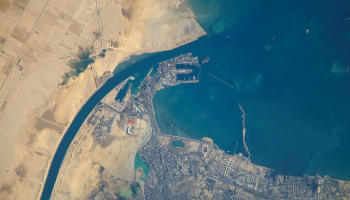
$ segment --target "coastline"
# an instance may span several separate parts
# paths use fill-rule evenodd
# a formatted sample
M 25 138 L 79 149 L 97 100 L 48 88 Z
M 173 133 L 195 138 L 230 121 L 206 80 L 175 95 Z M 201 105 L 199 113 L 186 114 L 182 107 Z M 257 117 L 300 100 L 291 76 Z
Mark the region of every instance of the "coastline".
M 332 182 L 339 180 L 335 179 L 331 179 L 327 176 L 323 177 L 317 176 L 302 176 L 304 177 L 289 176 L 281 174 L 276 174 L 275 170 L 254 164 L 250 160 L 248 156 L 248 158 L 239 153 L 232 155 L 224 153 L 219 147 L 208 138 L 203 138 L 202 140 L 198 140 L 185 137 L 181 137 L 169 135 L 163 135 L 157 127 L 157 123 L 151 115 L 149 124 L 150 123 L 153 130 L 153 134 L 150 141 L 141 143 L 140 148 L 135 152 L 137 153 L 141 151 L 141 154 L 152 154 L 157 151 L 143 150 L 150 148 L 165 148 L 164 151 L 170 151 L 176 154 L 180 152 L 173 152 L 174 148 L 169 148 L 172 141 L 178 140 L 183 141 L 190 146 L 195 144 L 193 148 L 186 147 L 193 151 L 204 151 L 204 156 L 208 156 L 207 153 L 210 154 L 216 152 L 221 155 L 217 163 L 219 166 L 209 173 L 214 173 L 210 177 L 214 177 L 219 181 L 221 176 L 226 176 L 229 183 L 234 183 L 235 186 L 242 188 L 248 188 L 247 192 L 268 197 L 269 193 L 269 190 L 266 191 L 265 182 L 266 182 L 282 189 L 288 191 L 288 186 L 286 190 L 284 183 L 278 181 L 279 179 L 288 180 L 287 185 L 302 181 L 304 185 L 300 185 L 301 188 L 312 191 L 313 186 L 311 187 L 308 183 L 309 180 L 314 180 L 317 187 L 317 193 L 311 195 L 316 197 L 321 195 L 325 195 L 329 192 L 323 190 L 324 187 L 329 186 L 333 187 Z M 160 89 L 165 87 L 161 86 L 157 86 L 157 82 L 155 82 L 146 77 L 141 90 L 141 95 L 137 96 L 136 99 L 147 99 L 142 105 L 148 105 L 146 109 L 148 111 L 153 111 L 153 104 L 147 101 L 151 101 L 155 91 L 154 87 Z M 165 81 L 156 74 L 154 79 L 158 80 L 166 86 L 173 86 L 178 84 L 169 81 Z M 257 192 L 252 189 L 255 184 L 251 183 L 251 181 L 255 181 L 259 178 L 260 188 Z M 231 169 L 240 172 L 239 177 L 232 179 L 230 172 Z M 152 170 L 161 170 L 161 164 L 157 164 L 148 162 L 148 164 L 153 166 Z M 239 165 L 233 168 L 228 166 L 236 162 L 243 164 L 241 165 L 246 165 L 246 168 Z M 342 194 L 347 195 L 348 193 L 347 189 L 340 186 Z M 58 194 L 62 195 L 68 191 L 61 187 Z M 61 177 L 66 181 L 70 181 L 70 176 Z M 75 156 L 75 162 L 79 161 L 79 152 Z M 69 170 L 75 170 L 76 165 L 72 164 Z M 152 160 L 158 157 L 155 155 L 151 156 L 147 158 Z M 248 179 L 247 185 L 242 185 L 242 181 L 246 181 L 247 176 L 249 180 Z M 348 182 L 344 181 L 340 181 L 338 182 L 344 185 L 348 185 Z M 209 147 L 213 149 L 210 153 L 206 150 L 203 150 Z M 106 170 L 105 166 L 101 163 L 97 162 L 103 169 Z M 297 195 L 309 195 L 309 192 L 301 193 Z M 262 171 L 267 174 L 263 177 L 260 173 Z M 85 151 L 91 151 L 88 149 L 83 149 L 86 147 L 79 147 Z M 162 164 L 172 165 L 172 162 L 167 162 Z M 277 181 L 273 182 L 275 176 L 279 177 Z M 283 196 L 286 192 L 281 192 L 281 194 L 273 194 Z M 69 168 L 70 159 L 68 159 L 67 168 Z M 158 147 L 156 146 L 159 141 L 162 145 Z M 176 148 L 175 149 L 183 153 L 183 150 Z M 250 175 L 245 173 L 248 168 Z M 135 177 L 134 171 L 131 172 L 132 176 Z M 146 195 L 151 195 L 148 190 Z M 148 92 L 149 86 L 151 87 L 150 92 Z M 120 79 L 125 81 L 125 77 Z M 93 137 L 93 134 L 89 135 L 89 137 Z M 331 195 L 336 195 L 338 194 L 331 193 Z M 152 112 L 152 116 L 156 113 Z M 163 138 L 160 140 L 156 139 L 158 138 Z M 199 152 L 195 154 L 197 155 L 201 153 Z M 115 95 L 112 91 L 112 96 Z M 133 153 L 131 157 L 135 156 Z M 201 156 L 199 159 L 203 160 Z M 101 158 L 100 154 L 97 155 Z M 152 86 L 153 83 L 156 86 Z M 262 192 L 259 190 L 265 190 Z M 261 194 L 257 193 L 261 192 Z
M 293 6 L 304 9 L 312 4 L 307 2 L 285 3 L 278 2 L 273 7 L 267 2 L 261 8 L 265 23 L 256 23 L 250 15 L 244 14 L 245 3 L 234 3 L 217 0 L 226 7 L 221 10 L 212 4 L 215 0 L 194 8 L 200 9 L 207 7 L 220 13 L 212 23 L 207 25 L 211 40 L 185 49 L 202 58 L 210 55 L 210 64 L 201 69 L 201 82 L 167 89 L 152 97 L 152 127 L 169 135 L 159 134 L 159 138 L 170 140 L 184 140 L 190 144 L 208 142 L 217 149 L 223 150 L 224 154 L 239 160 L 235 150 L 251 157 L 253 167 L 264 166 L 283 176 L 300 177 L 304 174 L 318 178 L 318 174 L 329 180 L 328 175 L 341 184 L 346 182 L 339 179 L 350 180 L 350 175 L 347 167 L 350 160 L 346 156 L 350 149 L 346 142 L 350 139 L 348 134 L 350 118 L 347 113 L 349 96 L 349 61 L 342 57 L 345 49 L 319 50 L 318 45 L 339 47 L 337 43 L 346 44 L 340 37 L 333 37 L 335 33 L 349 33 L 342 26 L 348 26 L 348 21 L 341 19 L 342 11 L 324 16 L 322 9 L 327 3 L 321 2 L 319 7 L 306 15 L 301 12 L 295 13 Z M 5 78 L 0 87 L 0 155 L 4 160 L 0 165 L 0 199 L 40 199 L 50 176 L 50 168 L 60 166 L 51 193 L 58 184 L 61 169 L 71 149 L 76 150 L 74 134 L 59 165 L 54 164 L 55 156 L 61 154 L 59 148 L 70 135 L 69 130 L 91 100 L 112 77 L 106 78 L 113 72 L 122 72 L 132 66 L 121 69 L 121 64 L 128 59 L 131 64 L 136 62 L 131 58 L 136 54 L 144 61 L 143 55 L 154 52 L 171 51 L 178 47 L 195 40 L 207 34 L 190 8 L 190 0 L 137 0 L 133 1 L 123 0 L 107 5 L 105 1 L 90 2 L 86 0 L 68 3 L 50 0 L 46 11 L 35 8 L 30 1 L 29 6 L 24 5 L 23 16 L 12 4 L 7 12 L 0 10 L 0 18 L 5 15 L 7 19 L 14 13 L 19 15 L 10 20 L 2 20 L 13 27 L 0 28 L 0 83 Z M 65 86 L 58 86 L 62 81 L 62 76 L 70 69 L 69 62 L 79 55 L 80 47 L 91 47 L 96 51 L 93 55 L 95 62 L 80 75 L 72 77 Z M 238 116 L 245 115 L 245 110 L 239 110 L 236 105 L 241 102 L 247 113 L 247 129 Z M 279 21 L 287 21 L 293 25 L 287 28 Z M 239 12 L 225 13 L 230 6 Z M 338 26 L 329 25 L 328 21 L 339 21 Z M 320 26 L 328 28 L 323 33 L 316 29 Z M 77 135 L 83 125 L 75 126 Z M 34 13 L 43 15 L 40 21 Z M 106 53 L 105 57 L 99 56 L 99 51 Z M 254 8 L 250 8 L 251 15 L 255 15 Z M 2 39 L 4 30 L 9 35 Z M 294 18 L 304 19 L 295 23 Z M 294 45 L 286 48 L 291 40 Z M 146 145 L 145 141 L 136 153 Z M 282 10 L 290 5 L 292 9 Z M 232 28 L 236 22 L 241 24 Z M 138 74 L 144 71 L 137 69 Z M 274 18 L 281 15 L 280 20 Z M 30 26 L 32 20 L 35 24 Z
M 40 19 L 38 26 L 41 31 L 31 37 L 23 51 L 23 55 L 20 59 L 19 67 L 10 62 L 5 64 L 17 69 L 10 71 L 9 79 L 1 90 L 0 109 L 1 114 L 0 121 L 1 125 L 0 134 L 5 145 L 1 146 L 0 152 L 4 159 L 0 166 L 1 174 L 6 178 L 0 181 L 0 186 L 11 189 L 0 191 L 0 198 L 8 198 L 25 199 L 29 198 L 38 199 L 42 192 L 58 147 L 62 142 L 74 120 L 85 104 L 99 89 L 96 81 L 103 77 L 105 72 L 113 71 L 116 65 L 136 52 L 140 54 L 152 52 L 166 51 L 194 40 L 205 34 L 193 18 L 174 12 L 167 16 L 169 10 L 174 10 L 166 2 L 147 5 L 143 10 L 142 18 L 135 18 L 127 19 L 121 11 L 123 6 L 127 7 L 127 1 L 107 7 L 102 1 L 97 5 L 84 1 L 79 10 L 70 8 L 65 15 L 61 15 L 65 21 L 61 28 L 63 33 L 50 41 L 49 45 L 53 45 L 58 50 L 53 52 L 46 48 L 34 55 L 30 53 L 29 49 L 34 49 L 41 45 L 46 45 L 47 40 L 36 40 L 45 33 L 46 24 Z M 57 88 L 64 74 L 68 70 L 67 55 L 77 55 L 79 45 L 85 47 L 91 44 L 96 48 L 109 49 L 105 58 L 96 60 L 91 71 L 89 69 L 63 87 Z M 103 27 L 103 42 L 103 43 L 94 37 L 92 27 Z M 147 17 L 149 10 L 161 9 L 160 15 L 155 18 Z M 72 26 L 73 22 L 68 20 L 70 14 L 79 16 L 78 25 Z M 46 19 L 58 1 L 52 0 L 49 11 L 42 16 Z M 191 32 L 184 34 L 180 31 L 190 24 L 195 28 Z M 110 40 L 118 41 L 119 45 L 113 49 L 107 46 Z M 155 32 L 161 33 L 160 44 L 153 43 L 160 38 L 151 37 Z M 114 10 L 113 16 L 118 18 L 118 21 L 108 20 L 110 10 Z M 168 25 L 177 27 L 178 32 L 171 32 L 165 29 Z M 152 29 L 152 26 L 140 26 L 144 23 L 154 23 L 159 29 Z M 24 177 L 16 172 L 17 169 L 24 169 Z M 168 24 L 171 18 L 179 20 L 174 24 Z M 121 36 L 115 34 L 116 28 L 124 34 Z M 94 24 L 94 20 L 102 18 L 102 22 Z M 56 18 L 48 20 L 52 24 L 59 16 L 55 16 Z M 82 32 L 89 35 L 85 37 L 79 37 Z M 81 32 L 73 27 L 82 27 Z M 81 20 L 87 20 L 85 24 L 80 24 Z M 62 45 L 66 45 L 64 51 L 60 49 Z M 145 1 L 135 1 L 136 5 Z M 94 13 L 90 16 L 86 16 L 90 12 Z M 65 41 L 60 44 L 54 42 Z M 27 152 L 22 155 L 18 152 Z M 148 33 L 144 37 L 142 33 Z M 100 47 L 101 43 L 106 46 Z M 149 5 L 159 5 L 154 7 Z
M 73 119 L 67 127 L 68 127 L 65 131 L 64 135 L 61 138 L 59 143 L 56 148 L 55 154 L 52 155 L 54 155 L 50 161 L 50 166 L 48 166 L 47 171 L 45 178 L 45 182 L 46 184 L 47 180 L 47 177 L 50 171 L 51 165 L 52 167 L 52 162 L 57 152 L 57 149 L 61 144 L 64 138 L 68 131 L 70 127 L 71 129 L 72 124 L 76 118 L 82 110 L 85 105 L 87 104 L 90 99 L 94 97 L 99 90 L 106 84 L 108 84 L 109 81 L 111 81 L 117 77 L 118 77 L 119 73 L 117 73 L 112 76 L 112 77 L 107 80 L 98 88 L 95 91 L 86 101 L 86 102 L 82 104 L 82 107 L 80 107 L 79 111 L 78 111 Z M 44 185 L 42 188 L 41 186 L 41 197 L 43 194 L 45 186 L 45 183 Z M 56 184 L 57 180 L 57 178 L 55 181 Z M 123 73 L 123 71 L 119 72 L 122 73 Z M 169 51 L 171 50 L 167 50 L 165 51 Z M 138 61 L 141 62 L 142 60 Z M 127 69 L 128 67 L 124 68 Z M 74 138 L 73 136 L 72 141 Z M 54 189 L 53 187 L 52 192 Z M 178 47 L 173 47 L 176 48 Z M 115 84 L 114 82 L 113 85 Z M 69 146 L 67 149 L 68 150 Z M 110 88 L 109 86 L 108 88 Z M 78 128 L 77 130 L 79 130 Z M 63 158 L 64 160 L 64 157 Z

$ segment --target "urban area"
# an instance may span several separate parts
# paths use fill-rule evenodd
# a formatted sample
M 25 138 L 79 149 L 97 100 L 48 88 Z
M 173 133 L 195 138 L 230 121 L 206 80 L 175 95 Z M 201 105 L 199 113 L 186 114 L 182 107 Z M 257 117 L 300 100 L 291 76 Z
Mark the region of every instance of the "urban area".
M 277 174 L 274 170 L 253 164 L 248 157 L 241 153 L 229 154 L 222 150 L 209 139 L 198 140 L 176 136 L 163 134 L 158 127 L 155 118 L 152 101 L 154 95 L 157 91 L 168 87 L 186 83 L 198 83 L 201 65 L 208 62 L 209 58 L 200 64 L 197 57 L 192 57 L 191 52 L 159 63 L 157 68 L 151 70 L 144 79 L 135 97 L 127 93 L 123 100 L 108 105 L 101 102 L 95 109 L 95 113 L 90 116 L 89 122 L 96 127 L 92 134 L 103 145 L 108 145 L 111 120 L 118 115 L 118 126 L 129 134 L 133 134 L 134 127 L 132 125 L 134 120 L 146 116 L 151 124 L 152 133 L 149 137 L 140 147 L 138 151 L 140 158 L 149 166 L 150 171 L 140 193 L 134 199 L 148 199 L 152 200 L 163 199 L 242 199 L 322 199 L 326 200 L 333 199 L 348 199 L 350 195 L 350 186 L 349 182 L 338 181 L 327 176 L 305 176 L 300 177 Z M 126 80 L 117 87 L 124 87 Z M 152 74 L 152 70 L 157 71 Z M 103 111 L 103 115 L 99 114 Z

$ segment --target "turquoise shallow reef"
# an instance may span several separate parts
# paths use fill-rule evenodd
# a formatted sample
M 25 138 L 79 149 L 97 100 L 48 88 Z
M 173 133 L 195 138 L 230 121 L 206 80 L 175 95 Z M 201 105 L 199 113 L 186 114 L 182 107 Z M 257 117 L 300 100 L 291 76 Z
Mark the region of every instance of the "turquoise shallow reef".
M 247 144 L 251 153 L 251 158 L 254 163 L 272 168 L 282 173 L 294 175 L 311 174 L 327 174 L 332 177 L 350 180 L 350 45 L 350 1 L 342 0 L 337 1 L 317 0 L 304 1 L 300 0 L 288 1 L 265 0 L 188 0 L 197 18 L 209 35 L 171 52 L 175 54 L 190 51 L 201 59 L 210 56 L 210 62 L 202 67 L 200 75 L 200 83 L 183 85 L 165 89 L 155 95 L 154 102 L 157 120 L 162 131 L 166 133 L 180 135 L 200 139 L 205 136 L 210 137 L 223 149 L 232 153 L 237 145 L 237 151 L 243 152 L 242 139 L 241 114 L 238 103 L 242 105 L 246 112 Z

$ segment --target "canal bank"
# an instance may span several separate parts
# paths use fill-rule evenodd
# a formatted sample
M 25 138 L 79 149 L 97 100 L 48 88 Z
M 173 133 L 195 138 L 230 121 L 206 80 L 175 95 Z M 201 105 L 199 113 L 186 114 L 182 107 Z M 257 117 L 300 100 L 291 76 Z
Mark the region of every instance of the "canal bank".
M 190 44 L 170 51 L 154 54 L 123 69 L 117 70 L 116 75 L 109 80 L 89 99 L 76 116 L 63 138 L 53 159 L 47 178 L 42 197 L 50 197 L 61 162 L 77 130 L 99 100 L 120 81 L 131 75 L 135 77 L 135 73 L 146 71 L 160 61 L 189 51 L 203 59 L 209 55 L 210 61 L 202 70 L 199 84 L 182 85 L 166 89 L 157 93 L 154 98 L 154 103 L 157 121 L 162 132 L 195 138 L 211 137 L 218 146 L 226 151 L 234 152 L 237 141 L 241 141 L 241 122 L 238 102 L 247 110 L 247 136 L 246 141 L 252 155 L 253 163 L 275 169 L 280 173 L 298 175 L 305 173 L 311 175 L 320 174 L 342 179 L 350 179 L 349 140 L 350 120 L 348 115 L 350 108 L 349 101 L 350 81 L 346 66 L 350 65 L 347 55 L 350 45 L 348 24 L 343 18 L 346 14 L 342 5 L 324 1 L 318 2 L 315 8 L 315 1 L 309 2 L 300 1 L 284 2 L 270 0 L 265 2 L 250 0 L 257 7 L 252 14 L 241 12 L 239 20 L 228 13 L 221 13 L 209 26 L 215 32 L 209 37 L 205 36 Z M 219 10 L 226 3 L 222 1 L 217 4 L 213 1 Z M 228 84 L 224 84 L 208 74 L 212 74 Z M 236 23 L 224 23 L 234 18 Z M 238 151 L 242 151 L 242 144 L 238 144 Z M 227 2 L 227 10 L 233 3 Z M 314 8 L 309 14 L 309 8 Z M 305 32 L 309 28 L 311 32 Z
M 156 67 L 158 62 L 162 61 L 175 56 L 180 52 L 183 52 L 191 48 L 190 45 L 186 45 L 170 51 L 168 51 L 138 56 L 134 57 L 130 60 L 124 62 L 117 66 L 113 76 L 109 79 L 92 95 L 78 112 L 69 126 L 66 131 L 60 142 L 54 155 L 50 165 L 49 170 L 45 179 L 45 183 L 41 195 L 40 199 L 45 200 L 50 198 L 52 192 L 63 160 L 69 147 L 80 127 L 86 119 L 95 106 L 100 102 L 103 97 L 107 94 L 121 82 L 127 78 L 131 76 L 135 77 L 133 84 L 136 88 L 132 89 L 137 91 L 137 88 L 151 67 Z

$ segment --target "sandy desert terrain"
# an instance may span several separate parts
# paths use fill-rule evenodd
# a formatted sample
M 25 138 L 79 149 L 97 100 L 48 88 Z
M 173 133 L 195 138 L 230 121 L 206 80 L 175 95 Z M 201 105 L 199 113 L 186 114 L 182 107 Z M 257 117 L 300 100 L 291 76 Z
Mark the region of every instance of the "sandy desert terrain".
M 95 191 L 99 191 L 100 184 L 104 181 L 104 187 L 109 187 L 111 194 L 118 193 L 119 188 L 115 182 L 124 182 L 123 187 L 127 187 L 130 182 L 136 181 L 134 169 L 134 159 L 139 148 L 149 138 L 152 133 L 150 122 L 147 114 L 141 119 L 137 118 L 133 119 L 133 126 L 135 130 L 132 135 L 128 134 L 124 127 L 132 116 L 128 116 L 127 112 L 117 114 L 107 107 L 97 106 L 84 123 L 76 136 L 65 157 L 58 176 L 52 195 L 52 199 L 87 199 L 92 196 L 97 195 Z M 102 118 L 106 122 L 109 117 L 112 119 L 110 132 L 105 133 L 105 139 L 98 140 L 95 134 L 97 130 L 104 130 L 99 126 Z M 118 90 L 113 90 L 102 100 L 101 104 L 113 106 Z M 126 102 L 130 103 L 130 89 L 128 93 L 124 98 Z M 107 140 L 107 143 L 102 142 Z
M 40 195 L 44 178 L 47 173 L 49 164 L 59 143 L 66 129 L 79 109 L 101 84 L 108 73 L 114 70 L 118 63 L 127 59 L 130 55 L 171 49 L 197 39 L 205 33 L 195 20 L 193 14 L 181 0 L 24 0 L 0 0 L 0 158 L 0 199 L 37 199 Z M 101 51 L 106 50 L 106 57 L 96 57 L 95 62 L 77 77 L 71 77 L 66 85 L 60 87 L 64 74 L 70 70 L 69 62 L 77 56 L 80 48 L 91 48 L 91 55 L 98 55 Z

